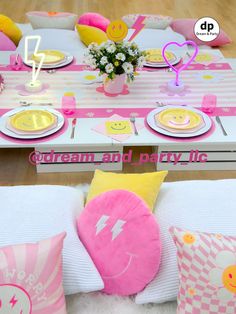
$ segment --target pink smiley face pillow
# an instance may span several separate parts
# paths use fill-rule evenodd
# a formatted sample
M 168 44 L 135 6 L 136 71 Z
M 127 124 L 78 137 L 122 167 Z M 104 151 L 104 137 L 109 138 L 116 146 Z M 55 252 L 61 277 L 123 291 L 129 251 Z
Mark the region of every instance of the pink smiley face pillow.
M 90 201 L 85 208 L 78 220 L 78 230 L 79 236 L 93 260 L 104 282 L 105 287 L 103 291 L 109 294 L 126 295 L 131 295 L 143 290 L 148 283 L 154 278 L 158 271 L 161 257 L 161 248 L 159 227 L 149 209 L 142 200 L 135 194 L 125 190 L 113 190 L 101 194 Z

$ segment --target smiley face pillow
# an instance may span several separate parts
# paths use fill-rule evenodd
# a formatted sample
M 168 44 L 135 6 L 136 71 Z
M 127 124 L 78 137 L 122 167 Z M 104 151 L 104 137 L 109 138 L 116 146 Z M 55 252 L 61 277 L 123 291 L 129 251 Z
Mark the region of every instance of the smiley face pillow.
M 141 198 L 135 194 L 125 190 L 113 190 L 101 194 L 90 201 L 85 208 L 78 220 L 78 232 L 81 240 L 87 249 L 95 264 L 104 282 L 105 287 L 103 291 L 109 294 L 126 295 L 131 295 L 143 290 L 148 283 L 154 278 L 158 271 L 161 258 L 161 247 L 159 227 L 154 217 Z

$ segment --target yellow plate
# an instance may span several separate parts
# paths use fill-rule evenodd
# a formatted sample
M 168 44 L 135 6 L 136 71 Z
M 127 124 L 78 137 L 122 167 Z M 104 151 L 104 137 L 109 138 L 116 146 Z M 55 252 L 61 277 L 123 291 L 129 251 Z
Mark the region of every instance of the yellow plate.
M 197 113 L 193 111 L 182 108 L 172 108 L 161 111 L 156 117 L 156 118 L 161 124 L 165 126 L 173 129 L 186 130 L 194 128 L 198 126 L 199 126 L 202 121 L 202 120 L 201 116 Z
M 65 54 L 59 51 L 55 50 L 42 50 L 37 53 L 44 53 L 45 55 L 45 59 L 43 64 L 50 64 L 57 63 L 64 60 L 65 58 Z M 31 57 L 31 59 L 38 63 L 41 61 L 40 57 L 36 56 L 33 54 Z
M 164 63 L 165 61 L 162 55 L 162 49 L 149 49 L 147 50 L 146 51 L 146 55 L 147 53 L 146 60 L 147 62 L 158 63 Z M 165 55 L 168 61 L 171 61 L 175 59 L 176 58 L 174 54 L 173 53 L 169 51 L 165 51 Z
M 25 110 L 18 113 L 17 113 L 10 118 L 10 122 L 11 126 L 18 130 L 29 132 L 40 131 L 46 129 L 55 123 L 56 119 L 55 115 L 45 110 Z

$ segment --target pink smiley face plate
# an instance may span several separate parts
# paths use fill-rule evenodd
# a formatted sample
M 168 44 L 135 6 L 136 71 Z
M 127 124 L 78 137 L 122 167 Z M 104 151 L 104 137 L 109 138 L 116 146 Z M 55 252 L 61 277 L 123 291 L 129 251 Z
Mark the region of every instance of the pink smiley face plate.
M 161 257 L 161 248 L 159 227 L 153 215 L 142 199 L 135 194 L 125 190 L 113 190 L 101 194 L 90 201 L 85 208 L 78 220 L 78 233 L 81 240 L 87 249 L 95 264 L 104 282 L 104 292 L 109 294 L 126 295 L 131 295 L 143 290 L 146 285 L 154 278 L 159 268 Z

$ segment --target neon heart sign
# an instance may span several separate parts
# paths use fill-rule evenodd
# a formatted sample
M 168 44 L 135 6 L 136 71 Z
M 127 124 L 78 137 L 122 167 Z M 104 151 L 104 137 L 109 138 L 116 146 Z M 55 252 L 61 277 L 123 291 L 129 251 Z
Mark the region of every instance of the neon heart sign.
M 189 66 L 193 61 L 198 53 L 198 47 L 196 43 L 192 41 L 186 41 L 181 44 L 180 44 L 176 42 L 169 42 L 163 47 L 162 51 L 162 55 L 167 65 L 176 73 L 175 84 L 177 86 L 181 85 L 180 84 L 179 77 L 180 72 L 181 72 Z M 165 55 L 166 48 L 172 45 L 174 45 L 180 47 L 180 48 L 186 45 L 190 45 L 195 48 L 195 50 L 193 54 L 187 62 L 179 68 L 178 69 L 170 63 L 167 59 Z

